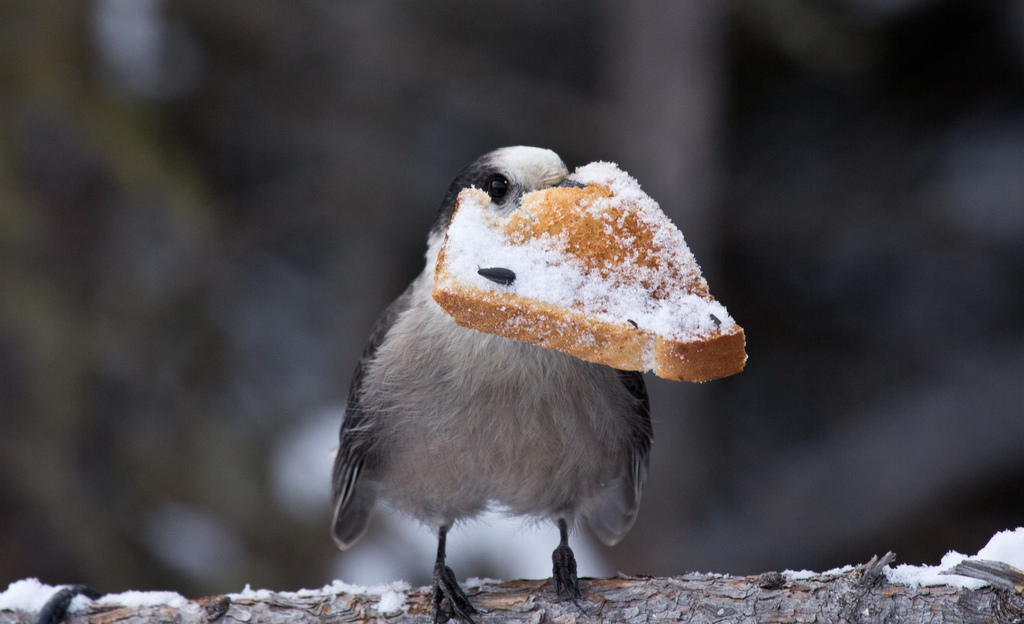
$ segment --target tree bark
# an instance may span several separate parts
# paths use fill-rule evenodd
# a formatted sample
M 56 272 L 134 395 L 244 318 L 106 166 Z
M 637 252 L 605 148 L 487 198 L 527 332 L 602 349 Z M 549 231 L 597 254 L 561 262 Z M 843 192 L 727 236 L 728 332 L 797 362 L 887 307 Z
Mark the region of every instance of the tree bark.
M 525 580 L 483 585 L 467 591 L 478 611 L 477 622 L 489 622 L 665 622 L 714 623 L 876 622 L 1009 623 L 1024 622 L 1024 598 L 1020 572 L 1001 564 L 963 565 L 956 571 L 989 580 L 992 585 L 973 590 L 946 586 L 916 587 L 888 583 L 883 570 L 892 560 L 891 554 L 844 572 L 797 578 L 773 572 L 749 577 L 697 574 L 669 577 L 625 577 L 580 580 L 589 617 L 584 617 L 571 602 L 557 600 L 550 581 Z M 68 624 L 139 624 L 157 622 L 180 624 L 259 624 L 288 624 L 358 622 L 420 623 L 432 621 L 430 588 L 405 590 L 405 604 L 393 613 L 379 613 L 380 596 L 325 592 L 270 592 L 258 599 L 214 595 L 189 602 L 181 609 L 166 606 L 130 607 L 98 603 L 68 616 Z M 0 624 L 27 624 L 35 620 L 35 613 L 0 611 Z

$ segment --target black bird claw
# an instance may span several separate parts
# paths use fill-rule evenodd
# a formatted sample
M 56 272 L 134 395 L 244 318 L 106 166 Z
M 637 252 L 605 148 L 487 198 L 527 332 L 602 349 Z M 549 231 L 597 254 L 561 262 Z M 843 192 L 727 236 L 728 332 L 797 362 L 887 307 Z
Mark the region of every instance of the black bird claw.
M 580 602 L 583 596 L 579 588 L 577 573 L 577 564 L 573 553 L 569 546 L 562 544 L 553 551 L 553 579 L 557 596 L 561 600 L 563 591 L 584 616 L 590 615 L 583 607 Z
M 452 570 L 444 564 L 440 563 L 435 566 L 433 575 L 434 585 L 433 598 L 434 624 L 443 624 L 454 616 L 468 624 L 476 624 L 471 615 L 478 613 L 458 583 Z M 448 606 L 442 606 L 446 599 Z

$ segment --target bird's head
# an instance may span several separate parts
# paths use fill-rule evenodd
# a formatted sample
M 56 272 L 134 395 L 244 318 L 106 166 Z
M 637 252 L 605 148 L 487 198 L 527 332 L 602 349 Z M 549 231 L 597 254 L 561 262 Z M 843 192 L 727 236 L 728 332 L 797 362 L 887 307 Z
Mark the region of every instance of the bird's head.
M 514 146 L 497 149 L 482 156 L 462 170 L 451 184 L 442 203 L 431 234 L 442 234 L 451 221 L 459 192 L 465 188 L 474 187 L 487 192 L 495 209 L 509 211 L 515 208 L 524 194 L 554 186 L 565 181 L 569 173 L 561 158 L 554 152 L 548 149 L 524 146 Z

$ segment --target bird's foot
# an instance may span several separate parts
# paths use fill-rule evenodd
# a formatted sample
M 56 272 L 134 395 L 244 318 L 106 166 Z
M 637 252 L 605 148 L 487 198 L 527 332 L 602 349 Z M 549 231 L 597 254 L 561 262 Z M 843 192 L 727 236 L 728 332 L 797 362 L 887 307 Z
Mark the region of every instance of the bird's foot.
M 476 624 L 471 616 L 477 612 L 462 589 L 459 585 L 451 568 L 439 562 L 434 568 L 433 579 L 434 583 L 433 596 L 434 624 L 443 624 L 454 616 L 468 624 Z
M 102 595 L 97 590 L 85 585 L 68 585 L 54 593 L 42 608 L 36 620 L 36 624 L 57 624 L 64 620 L 73 598 L 79 595 L 84 595 L 94 601 Z
M 578 609 L 586 616 L 590 615 L 583 607 L 580 602 L 583 596 L 579 588 L 577 573 L 577 566 L 574 554 L 567 544 L 562 544 L 554 550 L 552 555 L 553 565 L 553 579 L 557 596 L 561 600 L 563 591 Z

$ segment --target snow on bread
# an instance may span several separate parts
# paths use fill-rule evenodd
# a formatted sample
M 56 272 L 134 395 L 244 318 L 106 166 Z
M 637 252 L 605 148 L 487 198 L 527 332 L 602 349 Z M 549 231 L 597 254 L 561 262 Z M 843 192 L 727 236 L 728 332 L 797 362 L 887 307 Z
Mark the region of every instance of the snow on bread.
M 478 189 L 462 190 L 435 269 L 434 300 L 462 326 L 555 349 L 591 361 L 626 370 L 654 371 L 659 376 L 680 381 L 704 381 L 740 372 L 746 361 L 744 334 L 723 306 L 710 295 L 706 282 L 681 233 L 634 179 L 611 163 L 595 162 L 575 170 L 568 183 L 523 195 L 519 207 L 511 211 L 491 208 L 490 196 Z

